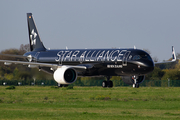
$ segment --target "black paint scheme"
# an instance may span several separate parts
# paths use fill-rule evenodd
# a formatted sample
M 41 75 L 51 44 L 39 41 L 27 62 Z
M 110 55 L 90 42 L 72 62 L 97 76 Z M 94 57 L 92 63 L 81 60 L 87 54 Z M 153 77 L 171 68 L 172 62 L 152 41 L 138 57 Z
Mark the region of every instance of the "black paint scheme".
M 32 13 L 27 13 L 27 18 L 29 37 L 30 48 L 30 52 L 25 53 L 23 56 L 13 55 L 7 55 L 5 56 L 18 57 L 24 58 L 28 61 L 20 61 L 0 60 L 0 62 L 4 62 L 7 66 L 13 63 L 18 64 L 28 65 L 28 67 L 37 67 L 41 70 L 53 74 L 54 78 L 58 83 L 66 85 L 71 84 L 76 81 L 77 76 L 106 76 L 108 81 L 104 81 L 102 84 L 103 87 L 112 87 L 113 85 L 112 81 L 110 81 L 110 76 L 123 76 L 123 81 L 128 84 L 133 84 L 133 87 L 139 87 L 139 84 L 145 79 L 144 75 L 149 73 L 153 71 L 154 67 L 154 63 L 152 59 L 148 53 L 142 50 L 138 49 L 64 49 L 54 50 L 46 49 L 43 44 L 41 40 L 33 18 Z M 175 53 L 172 47 L 173 57 L 172 61 L 167 62 L 172 62 L 176 61 Z
M 110 76 L 135 75 L 144 75 L 148 73 L 153 71 L 154 67 L 154 63 L 148 53 L 142 50 L 134 49 L 83 49 L 71 49 L 63 49 L 61 50 L 51 50 L 41 51 L 39 52 L 35 51 L 29 52 L 24 54 L 24 56 L 28 56 L 31 55 L 33 59 L 32 61 L 35 62 L 46 63 L 64 65 L 71 65 L 86 66 L 87 68 L 86 70 L 78 69 L 77 68 L 78 74 L 78 75 L 83 76 L 97 76 L 101 75 L 106 76 Z M 41 69 L 53 74 L 53 71 L 46 67 L 42 67 Z

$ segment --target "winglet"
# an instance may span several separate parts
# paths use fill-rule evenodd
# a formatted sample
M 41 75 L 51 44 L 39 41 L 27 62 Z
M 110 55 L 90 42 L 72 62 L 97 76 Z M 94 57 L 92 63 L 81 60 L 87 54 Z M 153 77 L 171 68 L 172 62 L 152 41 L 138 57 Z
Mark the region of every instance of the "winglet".
M 174 46 L 172 46 L 172 61 L 176 61 L 176 58 Z
M 170 61 L 158 62 L 153 62 L 156 64 L 160 64 L 169 63 L 176 62 L 176 58 L 175 51 L 174 47 L 172 45 L 172 60 Z

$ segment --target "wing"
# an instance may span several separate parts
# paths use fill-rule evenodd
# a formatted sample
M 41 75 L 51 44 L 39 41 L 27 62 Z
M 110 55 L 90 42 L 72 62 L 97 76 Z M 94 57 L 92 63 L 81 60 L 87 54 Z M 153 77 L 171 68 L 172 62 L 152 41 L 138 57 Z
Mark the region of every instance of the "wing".
M 2 54 L 0 53 L 1 56 L 12 57 L 22 58 L 26 59 L 27 57 L 22 55 L 18 55 L 6 54 Z
M 172 60 L 170 61 L 157 62 L 153 62 L 156 64 L 158 64 L 169 63 L 176 62 L 176 58 L 175 51 L 174 47 L 172 45 Z
M 43 63 L 32 62 L 18 61 L 4 60 L 0 60 L 0 62 L 4 62 L 5 65 L 17 64 L 28 65 L 28 67 L 32 67 L 30 68 L 37 67 L 49 67 L 55 70 L 59 67 L 64 66 L 62 65 L 55 64 Z M 87 67 L 85 66 L 80 65 L 82 66 L 79 65 L 75 66 L 70 65 L 64 65 L 70 67 L 77 69 L 87 69 Z

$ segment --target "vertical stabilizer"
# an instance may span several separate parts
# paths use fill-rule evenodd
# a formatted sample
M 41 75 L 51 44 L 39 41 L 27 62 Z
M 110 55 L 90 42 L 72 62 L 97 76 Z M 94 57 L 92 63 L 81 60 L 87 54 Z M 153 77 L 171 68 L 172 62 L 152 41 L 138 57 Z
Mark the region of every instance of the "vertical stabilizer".
M 41 40 L 40 39 L 39 33 L 38 32 L 33 18 L 32 13 L 27 13 L 27 17 L 28 29 L 29 35 L 30 49 L 32 51 L 45 51 L 46 49 L 43 44 Z

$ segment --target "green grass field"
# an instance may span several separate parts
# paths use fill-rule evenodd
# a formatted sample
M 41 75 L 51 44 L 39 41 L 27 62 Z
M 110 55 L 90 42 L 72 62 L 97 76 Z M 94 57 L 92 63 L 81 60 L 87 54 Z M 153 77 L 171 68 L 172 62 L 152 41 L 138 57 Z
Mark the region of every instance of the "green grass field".
M 171 120 L 174 119 L 180 119 L 180 88 L 175 87 L 171 88 L 165 87 L 140 87 L 139 89 L 135 89 L 130 87 L 116 87 L 109 89 L 110 88 L 92 87 L 74 87 L 73 89 L 59 88 L 52 87 L 48 86 L 44 87 L 32 86 L 18 86 L 14 89 L 7 89 L 6 90 L 7 86 L 0 86 L 0 120 L 12 120 L 10 119 L 18 120 L 27 120 L 31 119 L 40 120 L 50 120 L 48 119 L 56 120 L 60 119 L 67 120 L 71 119 L 76 120 L 89 120 L 100 119 L 104 120 L 129 119 L 145 119 L 149 120 L 154 119 L 158 120 L 163 119 Z

